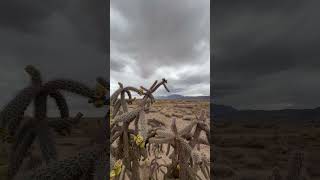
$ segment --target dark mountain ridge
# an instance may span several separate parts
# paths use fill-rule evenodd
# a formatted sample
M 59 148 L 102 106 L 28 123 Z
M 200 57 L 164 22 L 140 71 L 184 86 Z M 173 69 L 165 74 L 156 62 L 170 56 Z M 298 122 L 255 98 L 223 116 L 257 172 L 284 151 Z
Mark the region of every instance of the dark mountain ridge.
M 210 103 L 211 108 L 212 116 L 215 120 L 259 120 L 265 121 L 263 120 L 287 120 L 291 122 L 294 121 L 320 121 L 320 107 L 312 109 L 292 109 L 270 110 L 239 110 L 231 106 L 224 105 L 220 104 L 216 104 Z M 173 94 L 168 96 L 157 96 L 156 99 L 173 100 L 210 100 L 210 96 L 185 96 L 177 94 Z
M 171 94 L 173 95 L 163 96 L 158 96 L 154 98 L 159 99 L 176 100 L 174 99 L 179 100 L 210 100 L 210 96 L 185 96 L 177 94 Z
M 319 121 L 320 119 L 320 108 L 308 109 L 293 109 L 271 110 L 238 110 L 230 106 L 212 104 L 212 108 L 213 116 L 216 120 L 280 120 L 299 121 L 303 121 L 307 120 L 314 121 Z

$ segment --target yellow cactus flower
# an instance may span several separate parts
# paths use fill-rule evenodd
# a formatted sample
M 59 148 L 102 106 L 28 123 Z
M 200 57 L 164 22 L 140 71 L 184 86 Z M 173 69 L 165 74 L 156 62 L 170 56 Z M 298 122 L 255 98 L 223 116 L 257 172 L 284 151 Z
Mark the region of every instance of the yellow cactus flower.
M 95 96 L 96 100 L 94 101 L 94 105 L 97 107 L 102 107 L 104 105 L 105 101 L 105 99 L 104 98 L 107 92 L 106 88 L 100 84 L 97 84 L 95 90 Z
M 3 142 L 11 143 L 15 140 L 14 139 L 11 135 L 9 135 L 8 131 L 4 128 L 0 128 L 0 138 L 1 138 Z
M 10 144 L 14 142 L 14 138 L 11 136 L 7 136 L 5 140 L 6 142 Z
M 111 171 L 110 172 L 110 178 L 116 177 L 116 176 L 120 175 L 122 168 L 122 162 L 123 161 L 119 160 L 117 161 L 116 161 Z
M 110 118 L 110 126 L 114 124 L 114 119 Z
M 139 95 L 143 95 L 143 90 L 144 89 L 140 88 L 138 93 Z
M 178 163 L 177 168 L 179 171 L 180 169 L 180 165 Z
M 98 97 L 102 97 L 106 95 L 107 91 L 105 87 L 100 84 L 97 84 L 96 87 L 95 92 L 95 96 Z
M 136 137 L 134 134 L 134 140 L 137 146 L 141 147 L 139 148 L 144 148 L 144 144 L 145 146 L 143 135 L 142 137 L 139 133 Z

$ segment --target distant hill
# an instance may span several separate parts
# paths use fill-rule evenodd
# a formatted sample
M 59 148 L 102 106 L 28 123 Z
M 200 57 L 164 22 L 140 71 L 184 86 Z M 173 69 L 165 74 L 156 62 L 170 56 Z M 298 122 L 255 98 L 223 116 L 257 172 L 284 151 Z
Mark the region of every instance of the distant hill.
M 211 108 L 210 108 L 213 114 L 213 118 L 216 120 L 273 120 L 278 120 L 299 121 L 303 120 L 314 121 L 320 121 L 320 107 L 312 109 L 293 109 L 271 110 L 239 110 L 231 106 L 224 105 L 218 104 L 210 104 Z M 174 100 L 174 99 L 181 100 L 210 100 L 210 96 L 185 96 L 177 94 L 173 94 L 168 96 L 159 96 L 155 98 L 159 99 L 163 99 Z
M 213 107 L 211 107 L 213 113 L 213 117 L 219 117 L 228 116 L 226 115 L 232 114 L 238 112 L 238 110 L 230 106 L 222 105 L 214 104 L 209 105 Z
M 180 100 L 210 100 L 210 96 L 185 96 L 177 94 L 171 94 L 173 95 L 165 96 L 158 96 L 154 98 L 158 99 L 162 99 L 175 100 L 173 99 Z
M 213 110 L 212 108 L 213 116 L 217 120 L 279 120 L 300 121 L 304 120 L 316 121 L 320 121 L 320 108 L 310 109 L 294 109 L 272 110 L 237 110 L 229 106 L 221 105 L 217 105 L 213 104 Z

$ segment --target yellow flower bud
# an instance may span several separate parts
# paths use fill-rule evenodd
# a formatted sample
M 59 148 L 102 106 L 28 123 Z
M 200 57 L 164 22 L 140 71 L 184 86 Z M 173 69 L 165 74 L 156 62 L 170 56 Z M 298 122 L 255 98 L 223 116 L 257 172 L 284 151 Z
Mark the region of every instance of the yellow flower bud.
M 122 162 L 123 161 L 119 160 L 117 161 L 116 161 L 111 171 L 110 172 L 110 176 L 111 178 L 116 176 L 120 175 L 122 168 Z
M 144 138 L 139 134 L 136 136 L 134 136 L 134 140 L 137 146 L 141 147 L 139 148 L 144 148 L 145 142 L 144 143 Z

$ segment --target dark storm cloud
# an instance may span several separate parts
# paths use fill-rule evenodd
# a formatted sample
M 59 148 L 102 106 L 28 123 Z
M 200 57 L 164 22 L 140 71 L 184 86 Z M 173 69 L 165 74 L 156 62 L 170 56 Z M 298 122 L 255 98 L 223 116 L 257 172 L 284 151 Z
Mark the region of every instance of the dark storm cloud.
M 60 78 L 68 78 L 83 82 L 91 86 L 95 86 L 95 77 L 102 76 L 106 78 L 109 74 L 109 69 L 106 57 L 106 26 L 107 22 L 106 11 L 106 2 L 98 0 L 93 1 L 87 0 L 69 0 L 67 1 L 34 1 L 30 2 L 20 1 L 2 1 L 0 7 L 1 11 L 0 26 L 0 52 L 1 64 L 0 68 L 1 76 L 1 106 L 8 102 L 17 92 L 28 84 L 29 80 L 23 69 L 26 65 L 30 64 L 34 65 L 40 69 L 45 80 Z M 90 116 L 103 116 L 100 111 L 90 107 L 91 105 L 87 104 L 87 99 L 69 95 L 68 96 L 73 113 L 80 111 Z
M 122 64 L 118 61 L 114 60 L 111 58 L 110 64 L 110 68 L 111 66 L 114 71 L 118 71 L 118 72 L 122 70 L 124 65 Z
M 145 82 L 150 84 L 155 79 L 167 78 L 173 89 L 180 89 L 179 93 L 186 95 L 193 95 L 198 94 L 209 95 L 209 76 L 210 72 L 209 67 L 210 63 L 209 44 L 209 27 L 210 19 L 209 10 L 210 0 L 201 0 L 196 2 L 191 0 L 180 0 L 176 1 L 166 0 L 139 0 L 135 1 L 121 0 L 111 1 L 111 63 L 115 67 L 111 66 L 111 85 L 116 89 L 116 81 L 121 81 L 125 84 L 136 85 Z M 188 91 L 187 86 L 192 86 L 194 89 Z M 121 63 L 122 68 L 118 67 Z
M 2 28 L 12 28 L 18 31 L 35 31 L 47 17 L 51 16 L 53 13 L 64 6 L 64 1 L 59 0 L 55 1 L 46 1 L 38 0 L 34 1 L 12 0 L 5 0 L 0 2 L 0 24 Z
M 299 108 L 319 106 L 319 104 L 314 97 L 318 97 L 319 86 L 315 78 L 320 75 L 319 66 L 320 68 L 320 54 L 318 48 L 320 44 L 320 24 L 317 20 L 320 16 L 320 14 L 317 8 L 320 4 L 320 1 L 290 1 L 282 0 L 280 1 L 242 1 L 238 3 L 229 1 L 216 1 L 213 10 L 211 35 L 213 36 L 211 43 L 212 70 L 213 96 L 216 102 L 235 106 L 239 108 L 256 108 L 267 109 L 290 108 Z

